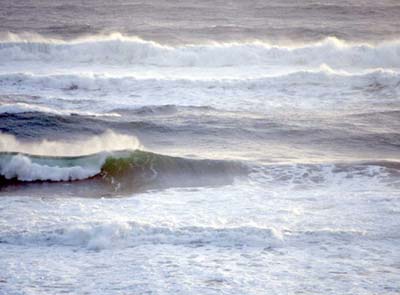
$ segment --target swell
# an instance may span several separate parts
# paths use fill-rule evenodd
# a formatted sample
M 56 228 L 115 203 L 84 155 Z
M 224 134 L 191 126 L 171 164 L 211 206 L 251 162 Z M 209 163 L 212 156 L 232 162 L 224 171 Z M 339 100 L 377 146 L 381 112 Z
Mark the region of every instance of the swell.
M 42 38 L 38 41 L 25 40 L 17 38 L 13 41 L 4 41 L 0 43 L 0 62 L 20 61 L 66 62 L 71 63 L 100 63 L 126 65 L 145 65 L 190 67 L 197 66 L 217 67 L 226 66 L 241 66 L 271 64 L 319 65 L 324 63 L 334 66 L 379 67 L 400 67 L 400 41 L 387 42 L 376 45 L 350 43 L 331 37 L 318 42 L 293 46 L 278 46 L 259 41 L 239 43 L 219 43 L 215 42 L 202 45 L 195 45 L 167 46 L 151 41 L 146 41 L 136 37 L 125 37 L 119 34 L 103 37 L 100 36 L 70 41 L 54 40 Z

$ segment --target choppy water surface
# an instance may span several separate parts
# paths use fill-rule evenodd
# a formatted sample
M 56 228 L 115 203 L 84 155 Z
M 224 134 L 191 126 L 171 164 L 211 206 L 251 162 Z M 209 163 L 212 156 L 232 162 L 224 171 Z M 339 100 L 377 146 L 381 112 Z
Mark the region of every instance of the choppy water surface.
M 0 14 L 0 294 L 342 294 L 398 294 L 400 277 L 400 100 L 400 7 L 397 1 L 306 1 L 300 4 L 287 1 L 200 1 L 101 2 L 29 1 L 22 3 L 2 1 Z

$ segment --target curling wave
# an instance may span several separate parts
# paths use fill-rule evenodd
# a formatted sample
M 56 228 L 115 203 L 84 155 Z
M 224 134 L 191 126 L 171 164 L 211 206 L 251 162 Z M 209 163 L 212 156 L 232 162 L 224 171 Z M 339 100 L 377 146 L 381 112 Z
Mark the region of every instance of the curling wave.
M 164 45 L 151 41 L 146 41 L 136 37 L 125 37 L 120 34 L 114 34 L 105 37 L 100 36 L 70 41 L 54 40 L 42 38 L 38 40 L 29 40 L 16 37 L 11 40 L 7 40 L 0 43 L 0 61 L 4 62 L 17 61 L 32 61 L 82 63 L 100 63 L 142 65 L 173 66 L 191 67 L 196 66 L 218 67 L 223 66 L 242 66 L 268 64 L 278 64 L 317 65 L 325 63 L 334 66 L 379 67 L 396 68 L 400 67 L 400 41 L 395 41 L 383 43 L 377 45 L 348 43 L 333 37 L 327 38 L 319 42 L 294 46 L 276 46 L 264 42 L 230 43 L 214 43 L 202 45 L 183 45 L 174 47 Z
M 44 182 L 61 182 L 80 181 L 77 186 L 86 184 L 94 185 L 105 194 L 130 192 L 143 190 L 151 188 L 162 188 L 172 186 L 208 186 L 229 184 L 233 181 L 234 177 L 246 173 L 247 169 L 244 165 L 232 162 L 212 160 L 196 160 L 167 156 L 139 150 L 123 150 L 111 152 L 103 152 L 91 155 L 74 157 L 53 157 L 4 152 L 0 154 L 0 187 L 17 187 L 23 183 L 40 184 Z

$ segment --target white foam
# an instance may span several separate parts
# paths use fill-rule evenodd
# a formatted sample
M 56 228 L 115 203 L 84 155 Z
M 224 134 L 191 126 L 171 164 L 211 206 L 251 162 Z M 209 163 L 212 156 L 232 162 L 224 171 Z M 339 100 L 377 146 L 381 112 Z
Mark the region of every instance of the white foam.
M 37 163 L 33 163 L 29 157 L 22 155 L 15 155 L 10 158 L 4 159 L 0 159 L 0 175 L 4 176 L 7 179 L 17 179 L 21 181 L 67 181 L 85 179 L 100 173 L 101 163 L 99 163 L 98 167 L 83 167 L 79 166 L 67 167 L 51 166 Z

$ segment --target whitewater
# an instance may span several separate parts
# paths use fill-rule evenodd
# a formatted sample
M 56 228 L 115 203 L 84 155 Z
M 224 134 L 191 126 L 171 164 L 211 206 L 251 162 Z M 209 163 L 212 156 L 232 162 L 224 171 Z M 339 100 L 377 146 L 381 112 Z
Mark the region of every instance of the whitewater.
M 25 3 L 3 2 L 0 8 L 0 228 L 0 294 L 299 294 L 398 294 L 400 290 L 400 34 L 398 30 L 400 7 L 396 1 L 306 1 L 297 4 L 290 1 L 184 1 L 87 1 L 83 3 L 44 0 Z

